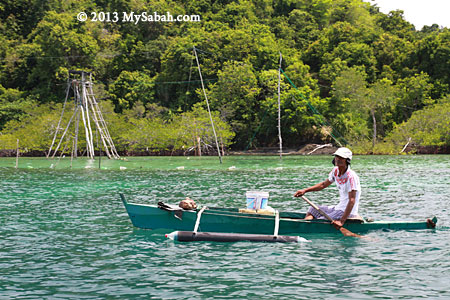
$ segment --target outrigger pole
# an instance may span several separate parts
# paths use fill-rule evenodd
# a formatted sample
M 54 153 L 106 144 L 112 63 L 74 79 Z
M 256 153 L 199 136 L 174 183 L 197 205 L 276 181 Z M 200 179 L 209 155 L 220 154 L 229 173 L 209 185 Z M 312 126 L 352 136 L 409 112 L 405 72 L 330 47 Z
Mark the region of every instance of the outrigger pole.
M 209 103 L 205 89 L 203 80 L 200 66 L 197 53 L 195 46 L 194 45 L 193 49 L 198 67 L 201 83 L 204 95 L 206 100 L 207 106 L 208 111 L 212 127 L 215 139 L 217 150 L 220 162 L 222 165 L 222 158 L 220 152 L 218 141 L 216 133 L 214 124 L 211 113 Z
M 89 158 L 94 159 L 95 154 L 94 149 L 94 142 L 91 124 L 92 119 L 98 131 L 106 153 L 109 158 L 120 158 L 115 147 L 108 129 L 93 91 L 92 76 L 91 72 L 77 71 L 69 70 L 67 85 L 66 96 L 61 116 L 54 134 L 53 140 L 47 155 L 47 159 L 50 155 L 54 158 L 66 135 L 74 118 L 75 118 L 75 132 L 73 144 L 74 144 L 73 151 L 75 157 L 77 157 L 78 133 L 80 117 L 78 113 L 81 113 L 86 139 L 86 153 Z M 52 150 L 59 132 L 62 128 L 60 126 L 63 118 L 66 105 L 71 90 L 73 90 L 75 104 L 74 111 L 61 136 L 59 142 L 54 150 Z

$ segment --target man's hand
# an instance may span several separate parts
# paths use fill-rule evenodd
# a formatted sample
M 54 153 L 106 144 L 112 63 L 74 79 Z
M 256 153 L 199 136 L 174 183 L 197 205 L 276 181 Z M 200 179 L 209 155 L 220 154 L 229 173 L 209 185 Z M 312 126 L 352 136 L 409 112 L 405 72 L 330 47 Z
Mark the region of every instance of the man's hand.
M 332 223 L 332 224 L 335 228 L 339 230 L 342 226 L 343 228 L 343 226 L 345 222 L 343 222 L 340 220 L 334 220 Z
M 299 197 L 303 196 L 306 192 L 306 189 L 301 189 L 303 190 L 298 190 L 294 195 L 294 197 Z
M 327 180 L 324 181 L 307 188 L 299 190 L 294 194 L 294 197 L 300 197 L 304 195 L 304 194 L 308 192 L 319 191 L 329 186 L 332 182 L 327 179 Z

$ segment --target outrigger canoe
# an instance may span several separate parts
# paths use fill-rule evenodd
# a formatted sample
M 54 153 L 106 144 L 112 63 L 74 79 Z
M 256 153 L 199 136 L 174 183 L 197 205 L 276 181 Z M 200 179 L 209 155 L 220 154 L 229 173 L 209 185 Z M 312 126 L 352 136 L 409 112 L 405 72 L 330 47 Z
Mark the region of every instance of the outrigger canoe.
M 293 212 L 275 212 L 270 214 L 255 212 L 250 213 L 246 210 L 235 208 L 204 207 L 194 210 L 184 210 L 173 205 L 167 205 L 161 202 L 157 206 L 153 205 L 129 203 L 121 193 L 121 198 L 132 223 L 136 227 L 146 229 L 162 229 L 182 231 L 209 232 L 255 234 L 274 235 L 293 235 L 319 233 L 339 233 L 328 220 L 304 220 L 305 213 Z M 434 228 L 437 221 L 437 217 L 421 221 L 375 221 L 360 219 L 348 219 L 344 227 L 352 232 L 362 233 L 374 230 L 418 230 Z

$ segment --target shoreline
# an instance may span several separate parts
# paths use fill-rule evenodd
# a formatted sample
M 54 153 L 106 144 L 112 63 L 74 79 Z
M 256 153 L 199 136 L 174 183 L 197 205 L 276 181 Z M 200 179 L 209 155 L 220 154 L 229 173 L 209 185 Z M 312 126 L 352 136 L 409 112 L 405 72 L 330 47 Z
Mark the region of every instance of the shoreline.
M 319 144 L 308 144 L 298 148 L 284 149 L 282 156 L 293 156 L 297 155 L 301 156 L 310 155 L 331 155 L 339 148 L 330 144 L 321 145 Z M 442 146 L 438 147 L 432 146 L 421 146 L 419 147 L 409 148 L 403 153 L 391 154 L 393 153 L 374 153 L 369 151 L 365 152 L 354 152 L 355 155 L 421 155 L 450 154 L 450 146 Z M 154 156 L 163 156 L 167 157 L 174 156 L 196 156 L 194 151 L 187 153 L 182 151 L 161 150 L 163 151 L 119 151 L 119 155 L 125 157 Z M 230 150 L 226 152 L 224 156 L 279 156 L 279 149 L 274 147 L 265 147 L 246 151 L 238 150 Z M 46 152 L 33 150 L 34 151 L 20 152 L 18 157 L 46 157 Z M 0 151 L 0 157 L 16 157 L 16 149 L 4 149 Z M 203 153 L 202 156 L 217 156 L 217 152 L 211 152 L 209 153 Z M 95 155 L 99 157 L 99 153 L 97 150 Z M 105 152 L 102 152 L 102 157 L 106 156 Z M 81 153 L 79 153 L 78 157 L 82 157 Z

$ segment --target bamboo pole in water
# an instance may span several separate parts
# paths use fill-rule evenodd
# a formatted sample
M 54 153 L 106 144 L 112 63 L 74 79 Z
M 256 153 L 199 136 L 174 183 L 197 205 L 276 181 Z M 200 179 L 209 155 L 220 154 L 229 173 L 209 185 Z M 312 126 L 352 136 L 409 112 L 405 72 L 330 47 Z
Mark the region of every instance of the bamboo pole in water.
M 70 167 L 72 170 L 72 166 L 74 154 L 75 143 L 75 139 L 73 136 L 73 140 L 71 154 L 71 162 Z
M 195 47 L 195 45 L 193 49 L 198 67 L 200 77 L 202 88 L 205 98 L 209 115 L 213 131 L 215 139 L 217 150 L 220 162 L 222 165 L 222 159 L 219 147 L 217 136 L 215 129 L 214 124 L 211 113 L 209 103 L 205 89 L 203 81 L 203 79 L 199 62 L 197 52 Z
M 18 167 L 19 151 L 19 139 L 17 139 L 17 143 L 16 154 L 16 170 Z
M 68 139 L 59 157 L 57 162 L 55 163 L 54 167 L 55 169 L 57 165 L 58 165 L 60 161 L 63 156 L 65 157 L 65 155 L 64 154 L 70 142 L 70 139 Z
M 100 148 L 99 159 L 99 169 L 101 169 L 101 163 L 102 149 L 102 144 L 100 144 Z
M 52 141 L 50 148 L 47 155 L 45 156 L 48 158 L 52 151 L 52 148 L 55 142 L 57 135 L 58 132 L 60 128 L 61 122 L 62 121 L 66 105 L 70 90 L 70 78 L 68 78 L 68 83 L 66 91 L 66 95 L 63 107 L 60 118 L 55 131 L 55 134 Z
M 201 141 L 200 137 L 197 136 L 196 138 L 197 140 L 198 154 L 197 152 L 198 156 L 202 156 L 201 147 Z
M 99 138 L 97 128 L 96 130 L 97 143 L 97 147 L 99 150 L 99 169 L 101 169 L 101 164 L 102 148 L 102 143 L 100 143 L 100 148 L 99 145 Z M 102 140 L 103 142 L 103 139 Z
M 280 93 L 281 75 L 282 55 L 280 51 L 280 58 L 278 80 L 278 127 L 279 143 L 279 147 L 280 161 L 282 158 L 282 145 L 281 126 L 281 104 Z
M 54 151 L 53 156 L 52 154 L 52 159 L 54 158 L 68 130 L 73 117 L 76 116 L 78 119 L 78 113 L 77 115 L 78 110 L 78 106 L 77 106 L 71 118 L 68 123 L 66 128 L 63 133 L 57 146 Z

